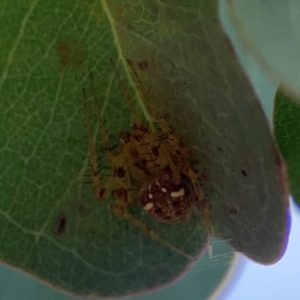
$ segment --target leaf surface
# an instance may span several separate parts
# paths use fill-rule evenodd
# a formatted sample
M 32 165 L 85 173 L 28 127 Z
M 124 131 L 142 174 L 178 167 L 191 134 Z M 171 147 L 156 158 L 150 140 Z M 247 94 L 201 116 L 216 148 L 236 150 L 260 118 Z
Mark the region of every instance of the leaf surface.
M 0 61 L 2 72 L 1 83 L 1 148 L 0 215 L 1 241 L 0 254 L 1 260 L 23 269 L 55 286 L 79 295 L 123 296 L 159 287 L 175 279 L 187 269 L 190 263 L 186 258 L 150 238 L 133 225 L 111 213 L 110 206 L 114 201 L 100 202 L 95 199 L 88 176 L 88 139 L 83 113 L 83 91 L 90 88 L 90 73 L 94 76 L 97 97 L 102 104 L 105 126 L 113 142 L 117 143 L 121 132 L 131 126 L 131 118 L 115 74 L 109 63 L 110 56 L 115 61 L 126 88 L 146 119 L 151 118 L 151 112 L 145 107 L 143 98 L 147 97 L 165 113 L 171 125 L 177 125 L 176 132 L 190 147 L 198 161 L 199 174 L 203 177 L 203 187 L 211 212 L 211 224 L 217 234 L 235 248 L 258 262 L 271 263 L 281 255 L 286 227 L 286 190 L 282 179 L 283 171 L 268 128 L 252 91 L 237 65 L 231 49 L 218 24 L 216 2 L 182 1 L 85 1 L 41 2 L 32 0 L 22 4 L 13 0 L 6 6 L 1 3 L 1 34 L 3 44 Z M 165 239 L 195 257 L 203 251 L 207 241 L 207 227 L 195 217 L 182 224 L 167 224 L 158 222 L 145 215 L 139 207 L 131 207 L 131 213 Z M 145 88 L 138 84 L 126 62 L 129 58 L 134 64 Z

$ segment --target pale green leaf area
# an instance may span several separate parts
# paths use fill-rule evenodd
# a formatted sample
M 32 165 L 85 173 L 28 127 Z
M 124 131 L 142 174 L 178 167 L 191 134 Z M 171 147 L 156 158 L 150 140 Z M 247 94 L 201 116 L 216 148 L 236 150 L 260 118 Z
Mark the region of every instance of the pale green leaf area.
M 287 166 L 290 187 L 293 198 L 299 206 L 300 204 L 300 172 L 299 168 L 300 158 L 300 142 L 299 138 L 300 134 L 300 125 L 299 121 L 300 117 L 300 106 L 296 99 L 291 97 L 283 88 L 279 88 L 276 94 L 274 114 L 274 129 L 277 142 L 281 153 Z
M 7 263 L 22 269 L 54 286 L 78 295 L 119 296 L 148 291 L 174 280 L 190 265 L 190 261 L 164 245 L 153 240 L 132 224 L 111 214 L 110 206 L 113 200 L 101 202 L 94 198 L 90 182 L 90 174 L 87 130 L 83 115 L 84 91 L 90 92 L 92 74 L 105 125 L 113 143 L 117 143 L 121 132 L 130 128 L 131 115 L 124 99 L 124 93 L 109 62 L 110 56 L 115 61 L 126 88 L 145 120 L 150 120 L 152 114 L 144 105 L 143 99 L 148 98 L 164 113 L 168 113 L 167 120 L 176 127 L 176 134 L 188 144 L 198 161 L 199 176 L 203 179 L 203 189 L 210 208 L 210 221 L 215 233 L 238 251 L 261 263 L 271 263 L 278 259 L 282 253 L 286 222 L 287 198 L 280 161 L 264 118 L 252 90 L 245 79 L 218 24 L 216 3 L 212 1 L 74 1 L 31 1 L 24 2 L 14 1 L 0 4 L 1 51 L 0 60 L 2 74 L 0 82 L 1 95 L 0 176 L 0 221 L 1 235 L 0 258 Z M 143 213 L 139 207 L 131 207 L 130 212 L 163 238 L 188 254 L 195 257 L 203 251 L 207 241 L 207 229 L 195 213 L 187 222 L 175 224 L 160 223 Z M 125 60 L 130 59 L 138 70 L 144 87 L 138 84 Z M 99 157 L 104 154 L 99 140 Z M 229 264 L 221 266 L 225 272 Z
M 300 60 L 300 36 L 299 32 L 300 20 L 300 2 L 293 0 L 280 1 L 282 0 L 269 1 L 253 0 L 254 1 L 240 0 L 225 0 L 226 6 L 228 6 L 229 18 L 235 27 L 238 38 L 242 45 L 244 50 L 256 60 L 264 71 L 277 85 L 281 85 L 299 97 L 300 93 L 300 80 L 299 76 Z

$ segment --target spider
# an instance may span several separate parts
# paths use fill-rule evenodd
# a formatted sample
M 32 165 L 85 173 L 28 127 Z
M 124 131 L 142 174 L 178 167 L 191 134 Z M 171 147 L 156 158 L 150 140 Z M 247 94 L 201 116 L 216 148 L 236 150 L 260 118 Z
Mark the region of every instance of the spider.
M 114 215 L 127 221 L 140 229 L 151 238 L 190 260 L 195 260 L 191 256 L 161 237 L 129 212 L 130 205 L 139 205 L 147 213 L 156 219 L 163 222 L 183 222 L 189 218 L 195 205 L 202 211 L 204 216 L 204 222 L 208 229 L 208 246 L 211 246 L 211 232 L 208 219 L 209 213 L 208 206 L 204 198 L 199 178 L 192 165 L 192 154 L 182 141 L 175 136 L 174 131 L 168 124 L 166 119 L 152 103 L 149 99 L 145 98 L 146 105 L 159 129 L 150 129 L 149 124 L 142 120 L 128 96 L 124 97 L 133 116 L 133 124 L 129 130 L 121 133 L 118 144 L 114 149 L 110 143 L 109 136 L 105 129 L 103 122 L 99 117 L 101 115 L 92 73 L 90 75 L 92 101 L 93 105 L 92 110 L 97 112 L 98 132 L 104 148 L 105 155 L 110 165 L 113 176 L 109 177 L 104 175 L 99 164 L 98 152 L 87 106 L 85 90 L 84 95 L 85 102 L 84 107 L 85 121 L 88 133 L 89 162 L 91 170 L 93 193 L 98 200 L 103 201 L 109 197 L 113 196 L 115 200 L 111 206 L 111 210 Z M 142 83 L 136 71 L 132 62 L 128 60 L 129 66 L 138 83 Z M 123 86 L 113 61 L 111 62 L 120 86 Z

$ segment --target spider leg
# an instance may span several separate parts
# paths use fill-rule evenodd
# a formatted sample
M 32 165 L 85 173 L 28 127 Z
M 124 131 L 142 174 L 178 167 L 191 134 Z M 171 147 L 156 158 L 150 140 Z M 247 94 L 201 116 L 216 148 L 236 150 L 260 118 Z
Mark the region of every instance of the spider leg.
M 202 189 L 197 175 L 192 169 L 188 168 L 187 170 L 183 170 L 183 172 L 190 180 L 193 186 L 193 189 L 196 193 L 197 199 L 197 203 L 196 203 L 200 209 L 203 213 L 203 220 L 205 225 L 207 229 L 208 239 L 207 243 L 209 256 L 212 257 L 212 239 L 213 235 L 211 226 L 210 221 L 210 213 L 208 204 L 204 197 L 204 194 Z
M 212 258 L 212 254 L 213 250 L 212 241 L 213 234 L 209 219 L 209 214 L 210 216 L 209 209 L 208 205 L 206 201 L 207 200 L 202 200 L 204 201 L 203 210 L 204 218 L 204 222 L 207 228 L 208 240 L 207 239 L 208 253 L 210 258 Z
M 196 259 L 195 258 L 188 254 L 163 238 L 157 234 L 142 222 L 135 217 L 128 211 L 128 207 L 129 199 L 127 199 L 128 195 L 127 190 L 121 189 L 117 191 L 117 200 L 112 204 L 111 209 L 114 214 L 118 217 L 126 220 L 138 228 L 142 231 L 148 236 L 152 239 L 167 247 L 178 254 L 192 261 Z M 119 198 L 123 196 L 123 199 Z
M 142 222 L 136 218 L 131 214 L 127 211 L 125 211 L 122 217 L 137 227 L 141 230 L 147 235 L 154 240 L 160 243 L 182 256 L 183 256 L 192 261 L 196 259 L 195 258 L 187 254 L 182 250 L 175 246 L 171 243 L 161 237 L 148 227 Z
M 111 153 L 111 149 L 112 149 L 109 142 L 109 136 L 106 131 L 104 126 L 103 121 L 101 117 L 101 109 L 100 102 L 97 96 L 96 88 L 95 87 L 93 77 L 91 72 L 90 77 L 91 84 L 90 87 L 90 92 L 93 98 L 93 108 L 92 106 L 93 112 L 96 112 L 97 119 L 96 121 L 98 125 L 98 132 L 103 143 L 104 147 L 106 151 L 104 152 L 108 152 Z
M 172 173 L 172 178 L 174 183 L 179 183 L 181 179 L 181 177 L 178 169 L 171 157 L 170 154 L 170 153 L 164 145 L 163 146 L 159 148 L 160 155 L 162 156 L 159 156 L 163 158 L 167 161 L 166 162 Z
M 124 83 L 121 78 L 118 72 L 115 64 L 112 58 L 110 58 L 110 63 L 115 73 L 116 79 L 117 77 L 118 84 L 125 100 L 130 111 L 134 119 L 134 123 L 137 124 L 141 124 L 142 122 L 142 121 L 139 115 L 136 111 L 136 110 L 128 93 Z
M 143 97 L 143 99 L 146 103 L 146 106 L 151 113 L 151 114 L 156 122 L 158 122 L 161 131 L 165 133 L 169 133 L 171 130 L 168 124 L 165 119 L 165 115 L 162 115 L 157 107 L 154 105 L 150 99 L 149 94 L 151 87 L 146 90 L 144 86 L 140 77 L 139 76 L 133 63 L 131 60 L 127 59 L 127 62 L 136 80 L 138 89 L 141 93 Z
M 148 164 L 146 172 L 154 168 L 155 168 L 157 173 L 162 171 L 168 167 L 172 175 L 172 179 L 174 183 L 178 184 L 181 180 L 181 176 L 179 171 L 171 156 L 171 152 L 168 146 L 168 141 L 165 137 L 163 139 L 158 136 L 155 136 L 154 139 L 149 141 L 144 138 L 143 141 L 144 142 L 143 146 L 148 148 L 150 159 L 147 160 L 147 163 L 154 163 L 149 166 Z
M 89 159 L 89 164 L 91 168 L 91 172 L 93 191 L 97 199 L 104 200 L 108 189 L 111 183 L 111 179 L 102 180 L 99 168 L 99 160 L 97 146 L 95 140 L 95 130 L 93 130 L 92 121 L 92 116 L 96 111 L 97 121 L 99 124 L 99 131 L 106 149 L 109 148 L 109 138 L 100 119 L 101 113 L 99 105 L 96 104 L 99 103 L 94 86 L 92 72 L 90 76 L 91 83 L 90 92 L 93 98 L 94 99 L 90 100 L 91 104 L 88 104 L 87 97 L 85 89 L 83 91 L 83 95 L 84 101 L 83 108 L 85 125 L 87 130 L 88 141 Z M 111 151 L 105 151 L 110 152 Z

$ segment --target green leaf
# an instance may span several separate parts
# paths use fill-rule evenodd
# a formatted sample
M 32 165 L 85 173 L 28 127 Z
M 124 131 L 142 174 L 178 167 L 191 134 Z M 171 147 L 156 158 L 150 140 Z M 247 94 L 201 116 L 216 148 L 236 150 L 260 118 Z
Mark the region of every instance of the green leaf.
M 287 200 L 281 165 L 270 133 L 252 90 L 243 76 L 221 31 L 217 18 L 217 2 L 181 1 L 158 2 L 145 0 L 138 4 L 133 1 L 94 1 L 76 2 L 68 0 L 39 2 L 33 0 L 21 3 L 15 0 L 6 5 L 0 3 L 2 44 L 0 60 L 2 72 L 0 84 L 1 93 L 0 178 L 0 220 L 1 236 L 0 259 L 58 287 L 78 295 L 123 296 L 159 287 L 178 277 L 190 264 L 189 260 L 145 235 L 140 229 L 111 213 L 110 206 L 114 200 L 99 203 L 93 194 L 91 184 L 86 184 L 88 171 L 88 140 L 83 114 L 83 91 L 90 88 L 89 75 L 93 73 L 97 98 L 103 103 L 104 121 L 112 140 L 117 144 L 121 132 L 130 128 L 131 116 L 113 70 L 109 63 L 110 56 L 115 61 L 126 88 L 147 120 L 152 116 L 144 105 L 144 97 L 148 97 L 163 113 L 168 112 L 168 122 L 176 126 L 176 135 L 183 138 L 199 161 L 198 168 L 203 180 L 203 189 L 210 207 L 210 221 L 215 233 L 225 240 L 238 251 L 261 263 L 271 263 L 281 256 L 286 224 Z M 130 212 L 163 238 L 192 256 L 200 255 L 207 241 L 207 229 L 196 216 L 185 223 L 173 224 L 160 223 L 143 213 L 139 207 L 131 207 Z M 147 92 L 143 93 L 126 62 L 129 58 L 136 67 Z M 206 282 L 200 282 L 206 290 Z
M 299 122 L 300 116 L 300 106 L 298 101 L 287 93 L 283 88 L 279 88 L 276 94 L 275 100 L 274 119 L 274 126 L 275 136 L 281 153 L 287 166 L 288 176 L 291 191 L 293 198 L 299 206 L 300 204 L 300 171 L 299 167 L 300 159 L 300 142 L 299 138 L 300 134 L 300 126 Z
M 146 2 L 144 11 L 159 12 L 159 21 L 148 17 L 148 22 L 137 22 L 132 18 L 133 10 L 123 9 L 121 17 L 115 17 L 118 41 L 125 57 L 135 61 L 137 65 L 147 62 L 148 69 L 140 68 L 140 75 L 151 88 L 149 94 L 151 100 L 169 113 L 170 124 L 176 124 L 179 134 L 185 137 L 199 161 L 199 170 L 206 179 L 203 183 L 203 189 L 210 205 L 212 226 L 216 235 L 223 238 L 236 250 L 243 253 L 255 261 L 265 264 L 274 263 L 283 255 L 289 230 L 288 223 L 288 190 L 285 180 L 285 171 L 266 121 L 253 91 L 232 54 L 232 47 L 219 29 L 216 13 L 212 13 L 216 5 L 209 2 L 183 4 L 179 1 L 165 1 L 162 7 Z M 111 2 L 111 15 L 118 16 L 119 7 Z M 164 28 L 162 36 L 156 36 L 154 32 L 160 32 L 158 28 Z M 181 28 L 172 32 L 174 24 Z M 146 39 L 140 38 L 146 35 Z M 156 14 L 151 15 L 154 19 Z

